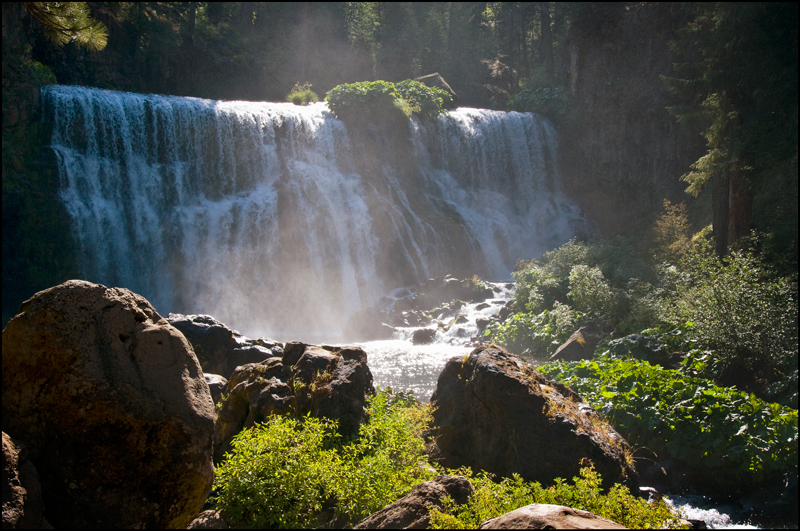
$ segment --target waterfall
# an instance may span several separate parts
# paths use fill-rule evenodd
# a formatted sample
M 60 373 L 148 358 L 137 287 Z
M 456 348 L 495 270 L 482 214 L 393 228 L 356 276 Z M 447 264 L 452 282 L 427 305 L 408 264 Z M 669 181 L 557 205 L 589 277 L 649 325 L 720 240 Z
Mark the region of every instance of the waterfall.
M 551 124 L 536 115 L 460 108 L 434 121 L 409 120 L 409 131 L 387 132 L 376 126 L 348 127 L 330 114 L 324 102 L 302 107 L 287 103 L 232 102 L 128 93 L 55 84 L 42 88 L 45 119 L 53 123 L 52 146 L 58 160 L 62 199 L 72 220 L 85 280 L 125 287 L 146 296 L 160 312 L 208 313 L 246 333 L 279 335 L 338 334 L 350 314 L 370 305 L 391 289 L 449 272 L 495 279 L 507 278 L 517 259 L 535 256 L 568 240 L 583 221 L 575 205 L 559 192 L 556 162 L 556 138 Z

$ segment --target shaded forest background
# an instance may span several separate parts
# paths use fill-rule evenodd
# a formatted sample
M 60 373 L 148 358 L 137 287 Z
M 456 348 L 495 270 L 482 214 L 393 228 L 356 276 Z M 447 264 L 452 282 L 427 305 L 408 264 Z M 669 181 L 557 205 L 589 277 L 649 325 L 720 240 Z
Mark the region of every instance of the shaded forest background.
M 736 238 L 754 228 L 775 236 L 769 244 L 796 269 L 797 259 L 797 4 L 477 2 L 333 2 L 329 3 L 211 2 L 88 2 L 91 15 L 108 27 L 108 45 L 101 51 L 53 43 L 18 2 L 3 6 L 3 314 L 36 291 L 77 275 L 68 218 L 58 198 L 58 175 L 47 144 L 50 126 L 39 121 L 38 86 L 48 83 L 75 84 L 118 90 L 232 100 L 283 101 L 295 83 L 310 83 L 320 96 L 338 84 L 377 79 L 396 81 L 439 72 L 456 92 L 459 106 L 543 112 L 559 129 L 561 174 L 565 192 L 578 202 L 601 236 L 644 235 L 663 209 L 663 200 L 686 202 L 695 230 L 712 222 L 722 255 Z M 686 195 L 687 183 L 698 196 Z

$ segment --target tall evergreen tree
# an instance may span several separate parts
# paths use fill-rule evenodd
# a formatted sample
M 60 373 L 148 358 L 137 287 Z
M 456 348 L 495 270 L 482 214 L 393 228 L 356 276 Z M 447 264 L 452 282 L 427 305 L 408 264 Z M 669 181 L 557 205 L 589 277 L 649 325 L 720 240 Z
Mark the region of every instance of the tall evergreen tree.
M 675 65 L 677 77 L 665 79 L 669 87 L 687 99 L 688 104 L 670 109 L 680 122 L 700 128 L 708 146 L 708 152 L 693 164 L 692 171 L 682 177 L 689 185 L 687 191 L 696 195 L 708 183 L 712 184 L 713 226 L 718 254 L 724 255 L 739 238 L 748 234 L 751 227 L 753 198 L 758 187 L 771 187 L 776 173 L 797 170 L 797 37 L 798 9 L 795 3 L 721 3 L 697 3 L 689 5 L 691 20 L 672 45 L 682 61 Z

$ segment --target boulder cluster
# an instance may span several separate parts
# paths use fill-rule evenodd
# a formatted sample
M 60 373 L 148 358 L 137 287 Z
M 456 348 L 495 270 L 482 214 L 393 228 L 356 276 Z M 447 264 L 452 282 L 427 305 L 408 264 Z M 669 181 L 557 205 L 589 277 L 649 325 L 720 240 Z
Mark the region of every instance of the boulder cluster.
M 313 345 L 247 338 L 208 316 L 170 314 L 165 320 L 144 298 L 127 290 L 73 280 L 43 291 L 26 301 L 3 331 L 3 526 L 12 528 L 49 527 L 130 527 L 227 528 L 224 516 L 204 506 L 214 482 L 214 464 L 224 459 L 236 434 L 277 414 L 312 415 L 336 420 L 343 435 L 354 435 L 366 418 L 366 401 L 375 391 L 365 352 L 359 347 Z M 434 422 L 429 431 L 431 459 L 451 468 L 467 466 L 506 477 L 516 472 L 526 479 L 544 482 L 577 475 L 581 463 L 592 462 L 605 481 L 637 485 L 627 443 L 567 387 L 544 378 L 519 357 L 493 345 L 479 347 L 467 356 L 450 359 L 441 375 L 433 398 Z M 467 479 L 457 476 L 439 476 L 359 523 L 356 528 L 423 528 L 429 524 L 429 506 L 441 507 L 445 495 L 462 505 L 474 490 Z M 533 505 L 484 523 L 483 527 L 617 527 L 616 523 L 564 507 Z M 465 288 L 475 295 L 476 287 L 445 280 L 439 296 L 457 298 Z M 407 320 L 417 310 L 405 310 Z

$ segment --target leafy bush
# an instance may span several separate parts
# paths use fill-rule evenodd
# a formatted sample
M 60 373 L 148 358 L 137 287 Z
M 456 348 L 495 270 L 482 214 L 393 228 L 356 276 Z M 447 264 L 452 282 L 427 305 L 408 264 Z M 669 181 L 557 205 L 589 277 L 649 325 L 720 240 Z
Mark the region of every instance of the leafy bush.
M 330 522 L 319 521 L 324 509 L 333 509 L 335 520 L 354 523 L 406 494 L 414 485 L 431 477 L 434 472 L 419 464 L 425 460 L 424 445 L 421 434 L 430 419 L 427 407 L 411 405 L 407 397 L 393 397 L 389 392 L 380 392 L 369 401 L 370 421 L 361 426 L 357 440 L 342 444 L 334 422 L 311 418 L 274 417 L 268 422 L 243 431 L 233 439 L 233 450 L 216 470 L 217 505 L 237 527 L 317 527 Z
M 57 78 L 49 67 L 33 59 L 30 64 L 31 82 L 37 85 L 57 84 Z
M 660 316 L 656 302 L 659 290 L 650 282 L 655 280 L 655 274 L 631 242 L 622 238 L 613 238 L 588 244 L 571 241 L 545 254 L 541 259 L 522 262 L 512 276 L 516 280 L 515 299 L 517 308 L 537 313 L 553 307 L 556 302 L 570 305 L 577 311 L 590 317 L 606 319 L 614 323 L 621 330 L 658 324 Z
M 621 290 L 611 288 L 599 268 L 582 265 L 577 265 L 572 268 L 569 277 L 569 288 L 568 296 L 575 306 L 594 318 L 605 318 L 617 322 L 621 318 L 625 301 Z
M 560 344 L 566 341 L 569 337 L 583 322 L 583 316 L 573 310 L 569 306 L 556 303 L 552 310 L 545 310 L 538 314 L 530 313 L 517 313 L 503 323 L 491 323 L 484 332 L 484 336 L 490 341 L 501 345 L 522 356 L 541 359 L 553 354 Z
M 431 529 L 454 529 L 477 528 L 483 521 L 503 515 L 520 507 L 534 503 L 562 505 L 591 512 L 614 521 L 629 528 L 680 528 L 680 515 L 663 500 L 651 503 L 633 496 L 625 486 L 615 485 L 606 494 L 602 494 L 601 479 L 592 466 L 580 469 L 580 477 L 573 478 L 573 485 L 569 485 L 561 478 L 556 479 L 555 485 L 544 488 L 537 482 L 526 482 L 518 475 L 495 482 L 492 476 L 484 473 L 473 478 L 470 469 L 461 469 L 456 472 L 469 478 L 476 491 L 465 505 L 458 506 L 449 498 L 445 498 L 443 511 L 431 507 Z
M 437 87 L 429 87 L 417 81 L 411 80 L 406 80 L 396 84 L 397 93 L 404 99 L 410 102 L 418 115 L 428 118 L 433 118 L 439 115 L 443 115 L 447 114 L 447 108 L 451 107 L 453 102 L 450 94 L 446 91 Z
M 692 322 L 691 334 L 699 346 L 715 351 L 720 360 L 735 363 L 748 369 L 759 369 L 767 365 L 784 373 L 797 366 L 798 334 L 797 278 L 778 277 L 755 253 L 748 251 L 732 251 L 729 257 L 718 259 L 708 244 L 702 242 L 693 248 L 680 267 L 689 274 L 677 275 L 661 310 L 664 319 L 675 324 Z
M 286 97 L 286 100 L 297 105 L 307 105 L 308 103 L 320 101 L 317 94 L 311 90 L 312 85 L 308 82 L 301 85 L 298 81 Z
M 684 203 L 673 205 L 668 199 L 663 200 L 664 212 L 654 225 L 652 229 L 653 255 L 656 260 L 662 260 L 674 262 L 684 257 L 691 245 L 689 224 L 687 211 Z
M 446 113 L 445 106 L 453 101 L 447 91 L 434 87 L 428 87 L 416 81 L 407 80 L 397 84 L 384 81 L 363 82 L 339 85 L 327 93 L 325 100 L 333 114 L 340 119 L 347 120 L 360 118 L 377 119 L 408 118 L 413 112 L 423 117 L 430 118 Z
M 676 458 L 686 463 L 689 469 L 702 470 L 704 477 L 712 478 L 722 488 L 735 493 L 743 486 L 759 482 L 792 466 L 797 466 L 797 410 L 765 402 L 750 394 L 731 388 L 719 387 L 706 380 L 686 376 L 675 370 L 667 370 L 636 359 L 613 359 L 607 353 L 582 362 L 556 362 L 543 365 L 539 369 L 547 378 L 556 379 L 568 385 L 605 416 L 628 441 L 637 446 L 648 448 L 662 458 Z

